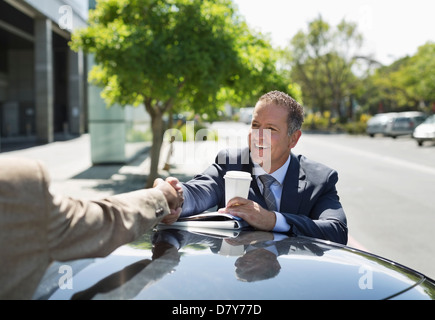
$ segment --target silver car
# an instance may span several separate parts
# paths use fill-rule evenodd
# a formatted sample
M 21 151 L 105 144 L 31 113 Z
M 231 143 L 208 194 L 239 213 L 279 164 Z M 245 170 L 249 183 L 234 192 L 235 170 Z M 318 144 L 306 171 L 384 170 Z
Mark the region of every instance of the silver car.
M 384 135 L 394 138 L 405 135 L 411 135 L 416 127 L 421 124 L 425 120 L 427 116 L 422 112 L 413 111 L 409 112 L 400 112 L 394 117 L 389 120 L 386 126 Z
M 375 115 L 371 118 L 368 120 L 367 125 L 366 132 L 370 137 L 374 137 L 376 134 L 380 134 L 384 135 L 385 134 L 385 130 L 387 125 L 390 120 L 397 116 L 397 113 L 392 112 L 390 113 L 380 113 Z

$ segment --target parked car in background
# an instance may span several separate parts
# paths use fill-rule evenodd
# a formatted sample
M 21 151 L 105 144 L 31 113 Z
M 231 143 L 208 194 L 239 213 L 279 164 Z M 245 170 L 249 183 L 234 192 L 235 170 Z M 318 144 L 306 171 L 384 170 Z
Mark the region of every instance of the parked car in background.
M 435 141 L 435 114 L 430 116 L 424 121 L 424 122 L 416 127 L 413 132 L 413 137 L 417 142 L 419 146 L 422 146 L 425 141 Z
M 380 134 L 384 135 L 387 123 L 392 119 L 397 116 L 397 113 L 380 113 L 373 116 L 373 117 L 368 120 L 367 125 L 366 132 L 370 137 L 374 137 L 376 134 Z
M 394 117 L 389 120 L 386 125 L 384 135 L 394 138 L 405 135 L 412 135 L 415 128 L 423 122 L 427 117 L 423 112 L 411 111 L 409 112 L 400 112 Z

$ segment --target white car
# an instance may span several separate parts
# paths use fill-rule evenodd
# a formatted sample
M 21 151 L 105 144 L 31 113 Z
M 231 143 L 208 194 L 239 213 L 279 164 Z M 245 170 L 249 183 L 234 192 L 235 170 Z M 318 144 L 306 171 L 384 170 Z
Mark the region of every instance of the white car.
M 423 145 L 424 141 L 435 141 L 435 114 L 430 116 L 429 116 L 424 122 L 416 127 L 413 132 L 413 137 L 417 142 L 419 146 Z

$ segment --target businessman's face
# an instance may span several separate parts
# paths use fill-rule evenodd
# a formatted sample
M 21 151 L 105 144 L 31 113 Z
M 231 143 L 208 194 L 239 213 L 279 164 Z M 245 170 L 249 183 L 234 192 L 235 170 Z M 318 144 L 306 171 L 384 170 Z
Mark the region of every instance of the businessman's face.
M 266 172 L 271 173 L 275 171 L 283 165 L 287 160 L 289 156 L 291 148 L 295 147 L 300 135 L 300 131 L 288 136 L 288 126 L 287 122 L 288 114 L 287 110 L 282 106 L 269 105 L 263 102 L 258 102 L 254 110 L 251 126 L 249 133 L 249 145 L 253 161 L 261 165 Z

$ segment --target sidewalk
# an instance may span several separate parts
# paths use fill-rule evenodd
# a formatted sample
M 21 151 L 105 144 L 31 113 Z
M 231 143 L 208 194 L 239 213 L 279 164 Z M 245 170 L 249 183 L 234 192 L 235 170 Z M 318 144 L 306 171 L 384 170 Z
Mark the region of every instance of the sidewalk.
M 120 164 L 101 165 L 93 166 L 91 160 L 90 138 L 89 134 L 85 134 L 80 137 L 65 141 L 54 142 L 49 144 L 24 149 L 20 150 L 0 153 L 0 157 L 23 157 L 40 160 L 47 168 L 51 178 L 53 191 L 74 197 L 78 197 L 88 199 L 98 198 L 114 194 L 136 190 L 144 187 L 149 169 L 148 152 L 142 152 L 129 163 L 124 165 Z

